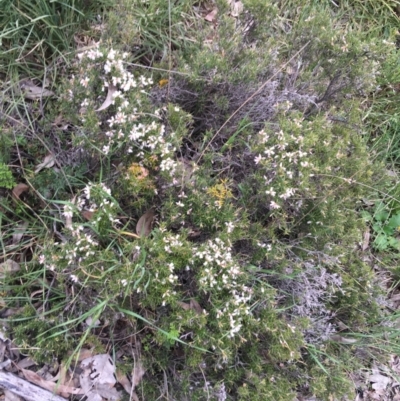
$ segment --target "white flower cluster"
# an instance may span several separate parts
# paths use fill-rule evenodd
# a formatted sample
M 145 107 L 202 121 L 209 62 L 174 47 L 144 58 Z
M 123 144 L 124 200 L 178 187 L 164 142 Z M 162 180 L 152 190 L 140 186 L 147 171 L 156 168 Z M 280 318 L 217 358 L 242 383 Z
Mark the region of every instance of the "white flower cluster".
M 39 263 L 43 264 L 46 268 L 52 271 L 67 271 L 65 272 L 78 271 L 82 266 L 83 262 L 86 264 L 88 260 L 94 257 L 98 251 L 98 242 L 94 240 L 89 230 L 81 224 L 73 224 L 72 221 L 74 214 L 85 210 L 88 212 L 96 212 L 95 216 L 89 222 L 94 225 L 98 224 L 105 218 L 113 225 L 120 223 L 115 217 L 117 206 L 115 202 L 111 197 L 111 190 L 103 183 L 97 184 L 89 183 L 84 189 L 82 194 L 77 200 L 76 205 L 72 204 L 65 204 L 63 215 L 71 222 L 65 225 L 65 229 L 69 232 L 71 239 L 62 243 L 51 243 L 48 248 L 47 257 L 43 254 L 39 256 Z M 78 276 L 70 273 L 70 279 L 74 282 L 78 282 Z
M 172 253 L 184 245 L 181 239 L 180 234 L 175 235 L 171 233 L 167 233 L 163 238 L 163 242 L 165 243 L 164 249 L 167 253 L 171 254 Z
M 104 90 L 109 89 L 108 98 L 111 94 L 111 104 L 116 106 L 116 112 L 107 119 L 108 128 L 101 146 L 97 143 L 96 144 L 106 156 L 116 149 L 125 148 L 128 154 L 136 151 L 136 156 L 143 159 L 147 151 L 158 158 L 161 172 L 175 183 L 180 164 L 175 160 L 175 154 L 179 146 L 179 141 L 175 132 L 168 132 L 167 139 L 165 126 L 157 121 L 167 109 L 157 110 L 151 115 L 155 119 L 149 122 L 148 114 L 140 111 L 141 99 L 146 95 L 145 88 L 153 84 L 152 79 L 141 76 L 135 77 L 127 68 L 126 58 L 127 54 L 112 49 L 107 51 L 96 48 L 82 53 L 78 56 L 82 61 L 86 59 L 91 61 L 96 61 L 96 68 L 99 62 L 104 64 L 101 69 L 104 75 L 102 85 Z M 86 90 L 86 97 L 90 95 L 90 86 L 94 85 L 88 75 L 84 75 L 79 81 L 80 86 Z M 82 118 L 85 119 L 84 114 L 90 104 L 89 100 L 85 98 L 81 105 Z M 182 112 L 177 106 L 170 110 L 173 114 Z M 127 93 L 134 91 L 133 97 Z M 133 98 L 135 103 L 131 104 Z
M 97 250 L 98 244 L 82 225 L 76 225 L 73 227 L 69 227 L 69 231 L 72 236 L 71 241 L 60 243 L 53 243 L 49 244 L 46 257 L 43 253 L 39 257 L 39 263 L 41 264 L 47 269 L 54 272 L 67 272 L 72 282 L 77 283 L 79 280 L 75 274 L 70 274 L 72 270 L 75 272 L 80 269 L 82 262 L 87 260 L 95 255 Z
M 290 134 L 286 134 L 281 130 L 273 135 L 269 135 L 263 130 L 259 132 L 256 144 L 257 150 L 263 149 L 254 159 L 255 164 L 259 166 L 260 170 L 264 172 L 265 188 L 265 193 L 268 197 L 269 206 L 270 210 L 274 210 L 281 209 L 285 201 L 293 197 L 298 190 L 298 186 L 304 174 L 304 170 L 312 168 L 312 164 L 305 160 L 309 155 L 308 151 L 303 150 L 304 137 L 302 135 Z M 301 120 L 292 121 L 297 128 L 301 128 Z
M 94 212 L 97 211 L 96 216 L 92 221 L 94 224 L 98 224 L 105 216 L 112 225 L 118 224 L 121 222 L 115 217 L 117 206 L 116 202 L 111 198 L 111 190 L 103 183 L 96 184 L 90 183 L 84 187 L 83 193 L 78 199 L 78 207 L 81 211 L 86 210 L 90 212 Z
M 171 262 L 167 264 L 168 268 L 170 274 L 168 276 L 164 277 L 159 277 L 159 272 L 155 272 L 154 281 L 155 283 L 159 283 L 164 286 L 167 284 L 172 287 L 170 288 L 165 290 L 165 291 L 162 296 L 163 301 L 162 302 L 162 306 L 165 306 L 169 301 L 172 298 L 178 294 L 172 288 L 177 284 L 178 280 L 178 277 L 175 273 L 174 275 L 175 267 L 174 263 Z
M 227 332 L 229 337 L 235 336 L 241 329 L 243 318 L 250 314 L 249 304 L 252 297 L 252 290 L 248 287 L 239 282 L 242 274 L 241 268 L 232 256 L 231 244 L 220 239 L 216 238 L 199 247 L 194 249 L 194 258 L 193 263 L 201 262 L 201 268 L 199 274 L 199 286 L 203 291 L 208 292 L 216 291 L 220 294 L 226 290 L 228 295 L 226 300 L 216 312 L 216 316 L 224 330 Z

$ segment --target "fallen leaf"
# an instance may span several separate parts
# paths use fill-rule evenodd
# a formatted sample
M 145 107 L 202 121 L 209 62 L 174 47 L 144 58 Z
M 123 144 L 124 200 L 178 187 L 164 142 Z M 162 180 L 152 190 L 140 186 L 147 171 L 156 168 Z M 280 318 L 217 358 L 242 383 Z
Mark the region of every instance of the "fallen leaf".
M 185 310 L 190 310 L 190 309 L 196 312 L 196 314 L 202 314 L 203 312 L 203 310 L 197 301 L 193 299 L 191 299 L 189 304 L 184 302 L 177 302 L 179 306 L 180 306 Z
M 81 387 L 84 391 L 88 401 L 102 401 L 103 397 L 109 400 L 119 400 L 121 397 L 117 390 L 112 387 L 116 384 L 115 373 L 115 366 L 108 354 L 99 354 L 81 361 L 80 366 L 82 372 L 79 377 Z
M 154 220 L 155 212 L 153 208 L 151 208 L 142 216 L 140 218 L 136 226 L 136 233 L 141 237 L 145 237 L 149 235 L 151 233 Z
M 140 360 L 138 359 L 137 358 L 134 367 L 132 371 L 132 390 L 134 390 L 136 386 L 140 383 L 145 372 L 145 370 Z
M 36 166 L 35 173 L 36 174 L 44 168 L 49 168 L 53 167 L 55 163 L 55 159 L 54 155 L 50 154 L 44 158 L 43 162 Z
M 108 91 L 107 96 L 105 100 L 101 106 L 95 111 L 100 111 L 104 110 L 114 103 L 114 94 L 117 90 L 117 87 L 111 84 L 108 87 Z
M 190 310 L 190 306 L 189 304 L 184 302 L 178 301 L 177 304 L 185 310 Z
M 21 183 L 19 183 L 13 188 L 12 193 L 13 197 L 17 199 L 20 199 L 20 195 L 25 192 L 29 190 L 29 186 L 25 184 Z
M 92 219 L 94 213 L 93 211 L 83 210 L 81 213 L 82 217 L 89 221 Z
M 15 273 L 16 272 L 20 270 L 20 265 L 16 262 L 10 259 L 9 259 L 4 262 L 0 264 L 0 279 L 5 277 L 6 275 Z
M 83 348 L 79 351 L 79 355 L 77 359 L 79 361 L 81 361 L 85 359 L 89 358 L 93 356 L 93 350 L 85 348 Z
M 117 401 L 121 399 L 121 395 L 115 388 L 111 387 L 111 388 L 106 384 L 96 384 L 90 393 L 86 395 L 87 397 L 87 401 L 95 401 L 99 400 L 102 401 L 106 399 L 110 401 Z
M 336 334 L 332 335 L 330 337 L 331 340 L 342 344 L 352 344 L 357 342 L 357 339 L 349 338 L 344 337 Z
M 67 386 L 49 381 L 44 379 L 35 372 L 25 369 L 21 369 L 23 374 L 28 381 L 39 386 L 40 387 L 57 394 L 63 393 L 74 394 L 84 394 L 84 390 L 76 388 Z
M 243 11 L 243 3 L 240 1 L 232 1 L 231 4 L 231 16 L 236 17 L 238 17 L 240 13 L 244 12 Z
M 196 312 L 198 314 L 202 314 L 203 312 L 203 310 L 200 305 L 195 299 L 191 299 L 190 302 L 190 308 Z
M 13 234 L 12 239 L 12 243 L 13 245 L 17 245 L 21 240 L 25 233 L 28 226 L 28 224 L 26 221 L 25 223 L 19 224 L 16 228 L 14 233 Z
M 20 91 L 26 99 L 35 100 L 45 97 L 53 96 L 55 92 L 48 90 L 43 87 L 35 85 L 32 80 L 27 79 L 25 79 L 19 82 Z
M 115 370 L 115 366 L 109 355 L 105 354 L 99 354 L 94 356 L 87 358 L 81 361 L 80 366 L 83 370 L 90 371 L 88 375 L 83 375 L 83 378 L 87 376 L 91 382 L 91 386 L 95 383 L 102 384 L 106 384 L 111 387 L 115 385 L 116 381 L 114 376 Z M 85 390 L 89 389 L 86 386 Z M 87 384 L 87 379 L 85 383 Z
M 204 17 L 205 20 L 211 22 L 215 22 L 218 10 L 216 9 L 218 8 L 215 8 Z
M 369 376 L 368 380 L 372 383 L 373 383 L 371 387 L 375 390 L 385 390 L 388 384 L 390 384 L 392 381 L 393 380 L 388 377 L 377 373 Z
M 363 237 L 362 250 L 364 251 L 369 247 L 370 237 L 370 232 L 368 228 L 364 233 Z
M 117 381 L 122 385 L 125 391 L 129 394 L 130 394 L 132 390 L 132 386 L 129 380 L 125 374 L 118 370 L 117 373 L 116 378 L 117 376 Z

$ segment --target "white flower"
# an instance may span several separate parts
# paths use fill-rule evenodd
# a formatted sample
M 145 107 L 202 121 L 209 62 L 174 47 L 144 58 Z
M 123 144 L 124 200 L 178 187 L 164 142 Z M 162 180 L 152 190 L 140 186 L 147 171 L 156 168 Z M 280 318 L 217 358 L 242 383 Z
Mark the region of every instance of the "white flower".
M 275 190 L 271 187 L 270 189 L 265 191 L 266 194 L 268 195 L 275 196 L 276 194 Z
M 73 274 L 72 275 L 71 273 L 70 278 L 74 283 L 77 283 L 79 280 L 77 276 Z
M 127 118 L 128 117 L 124 114 L 126 113 L 121 112 L 117 112 L 116 116 L 115 117 L 114 122 L 118 124 L 124 124 L 126 122 Z
M 116 51 L 112 49 L 111 49 L 108 54 L 107 57 L 109 60 L 113 60 L 115 59 Z
M 82 103 L 81 102 L 81 107 L 87 107 L 89 104 L 89 102 L 87 98 L 86 97 Z
M 283 194 L 279 195 L 280 198 L 285 200 L 287 199 L 295 193 L 295 189 L 292 188 L 288 188 Z
M 264 150 L 264 154 L 265 154 L 269 157 L 273 156 L 275 154 L 274 147 L 273 145 L 271 148 Z
M 80 83 L 83 87 L 87 88 L 88 86 L 88 82 L 89 84 L 90 80 L 88 77 L 84 77 L 86 78 L 82 78 L 80 81 Z
M 73 216 L 73 210 L 71 206 L 67 204 L 65 205 L 64 206 L 64 210 L 63 215 L 67 218 L 72 218 Z
M 226 222 L 225 224 L 227 228 L 227 232 L 230 233 L 232 232 L 235 226 L 234 225 L 232 222 Z
M 270 207 L 272 209 L 279 209 L 280 207 L 276 202 L 272 201 L 271 200 Z
M 259 164 L 260 162 L 263 158 L 259 153 L 258 157 L 257 155 L 254 160 L 255 164 Z
M 109 153 L 110 147 L 109 145 L 104 145 L 102 151 L 107 155 Z

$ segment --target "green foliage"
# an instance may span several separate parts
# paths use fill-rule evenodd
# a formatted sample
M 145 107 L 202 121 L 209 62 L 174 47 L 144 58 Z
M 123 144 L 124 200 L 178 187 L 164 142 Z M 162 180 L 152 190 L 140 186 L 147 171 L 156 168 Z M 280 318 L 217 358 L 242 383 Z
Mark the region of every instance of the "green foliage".
M 0 187 L 11 189 L 16 185 L 16 183 L 14 179 L 11 171 L 8 167 L 8 166 L 3 163 L 0 163 Z
M 22 349 L 30 355 L 33 359 L 39 363 L 51 363 L 55 357 L 63 356 L 73 347 L 75 342 L 69 334 L 58 333 L 55 327 L 56 316 L 46 316 L 46 318 L 37 318 L 35 309 L 31 306 L 26 306 L 21 313 L 16 315 L 12 323 L 12 331 L 15 337 L 15 341 L 20 344 Z
M 384 203 L 380 202 L 375 207 L 373 214 L 363 210 L 362 215 L 365 220 L 370 223 L 374 234 L 374 239 L 373 244 L 376 249 L 383 252 L 389 248 L 400 249 L 400 242 L 398 238 L 398 234 L 400 227 L 400 212 L 395 210 L 391 212 Z
M 92 5 L 93 1 L 75 0 L 69 4 L 57 1 L 47 2 L 39 0 L 30 1 L 24 0 L 16 2 L 12 0 L 3 0 L 0 14 L 0 39 L 2 44 L 1 63 L 0 73 L 14 75 L 16 71 L 27 73 L 38 72 L 52 60 L 56 57 L 63 56 L 63 52 L 68 51 L 73 43 L 73 36 L 79 26 L 85 24 L 88 18 L 102 6 L 102 1 L 97 1 Z M 35 57 L 31 57 L 34 51 Z

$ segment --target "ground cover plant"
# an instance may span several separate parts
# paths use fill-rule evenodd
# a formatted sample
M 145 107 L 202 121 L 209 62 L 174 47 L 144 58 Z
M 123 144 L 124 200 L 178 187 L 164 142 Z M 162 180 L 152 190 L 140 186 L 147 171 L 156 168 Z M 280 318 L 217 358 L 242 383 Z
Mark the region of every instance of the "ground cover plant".
M 238 400 L 355 399 L 358 391 L 366 399 L 393 399 L 398 392 L 398 266 L 399 232 L 397 111 L 399 58 L 397 41 L 398 2 L 260 1 L 177 2 L 124 0 L 119 2 L 50 3 L 49 9 L 39 0 L 22 29 L 18 17 L 26 3 L 10 4 L 0 22 L 6 50 L 1 53 L 3 101 L 1 107 L 0 202 L 2 309 L 2 342 L 10 360 L 28 356 L 58 379 L 58 386 L 52 387 L 43 372 L 21 371 L 25 378 L 65 396 L 104 399 Z M 88 372 L 99 364 L 111 374 L 94 382 Z M 71 12 L 81 16 L 73 31 L 50 20 L 71 21 Z M 37 46 L 43 28 L 53 32 L 46 47 Z M 13 63 L 17 49 L 32 63 Z M 10 354 L 12 346 L 19 349 L 19 356 Z

